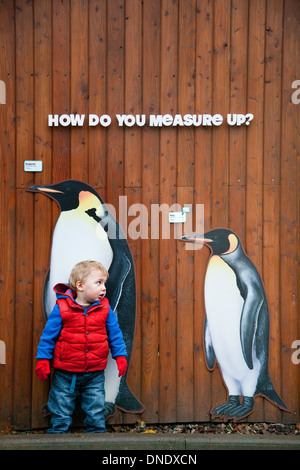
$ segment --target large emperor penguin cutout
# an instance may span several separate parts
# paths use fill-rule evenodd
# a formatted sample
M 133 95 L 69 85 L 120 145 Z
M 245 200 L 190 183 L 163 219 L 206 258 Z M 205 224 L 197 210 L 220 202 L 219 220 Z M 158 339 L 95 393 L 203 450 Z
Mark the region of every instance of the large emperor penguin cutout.
M 204 290 L 206 315 L 204 337 L 206 361 L 209 370 L 213 370 L 217 360 L 229 395 L 228 402 L 214 408 L 211 412 L 213 418 L 219 417 L 225 421 L 229 419 L 236 421 L 250 414 L 254 408 L 254 395 L 263 395 L 280 408 L 286 410 L 286 406 L 274 390 L 268 369 L 269 341 L 269 314 L 267 301 L 262 281 L 258 271 L 245 253 L 237 236 L 232 231 L 225 229 L 214 229 L 202 235 L 183 236 L 181 240 L 186 242 L 203 243 L 209 247 L 212 253 L 207 267 Z
M 107 297 L 113 310 L 117 314 L 120 327 L 123 333 L 127 351 L 129 364 L 132 349 L 135 326 L 136 292 L 133 260 L 126 240 L 117 222 L 112 216 L 94 188 L 83 182 L 74 180 L 67 180 L 57 184 L 33 186 L 28 190 L 44 194 L 57 201 L 61 211 L 54 229 L 51 252 L 50 267 L 45 284 L 44 293 L 44 308 L 47 319 L 55 304 L 56 298 L 53 288 L 58 282 L 68 282 L 69 275 L 72 268 L 79 261 L 93 259 L 102 263 L 109 270 L 109 278 L 107 284 Z M 129 412 L 143 412 L 143 407 L 130 391 L 126 382 L 126 376 L 119 378 L 115 360 L 109 355 L 107 367 L 105 371 L 106 417 L 114 414 L 116 407 Z

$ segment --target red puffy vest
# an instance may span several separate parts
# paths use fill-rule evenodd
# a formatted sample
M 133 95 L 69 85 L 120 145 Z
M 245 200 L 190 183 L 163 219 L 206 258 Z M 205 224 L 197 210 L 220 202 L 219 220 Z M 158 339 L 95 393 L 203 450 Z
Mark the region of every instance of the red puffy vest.
M 95 305 L 88 308 L 85 313 L 85 309 L 68 298 L 56 299 L 60 310 L 62 322 L 62 328 L 54 349 L 53 359 L 52 364 L 54 368 L 62 369 L 72 372 L 78 372 L 104 370 L 107 364 L 107 359 L 109 351 L 109 347 L 107 337 L 106 322 L 109 311 L 109 304 L 108 299 L 104 298 L 99 305 Z

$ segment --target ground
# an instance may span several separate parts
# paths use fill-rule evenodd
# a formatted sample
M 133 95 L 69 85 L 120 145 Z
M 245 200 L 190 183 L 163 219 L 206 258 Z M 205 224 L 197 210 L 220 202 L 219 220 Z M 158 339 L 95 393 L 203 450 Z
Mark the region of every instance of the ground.
M 300 423 L 293 424 L 271 423 L 208 423 L 176 424 L 148 424 L 141 420 L 139 420 L 136 424 L 126 425 L 107 425 L 107 433 L 169 433 L 173 434 L 178 433 L 195 434 L 193 433 L 208 434 L 256 434 L 291 435 L 300 435 Z M 0 428 L 0 436 L 6 434 L 43 434 L 47 430 L 42 430 L 18 431 L 13 429 L 13 427 Z M 83 429 L 74 428 L 73 432 L 83 432 Z

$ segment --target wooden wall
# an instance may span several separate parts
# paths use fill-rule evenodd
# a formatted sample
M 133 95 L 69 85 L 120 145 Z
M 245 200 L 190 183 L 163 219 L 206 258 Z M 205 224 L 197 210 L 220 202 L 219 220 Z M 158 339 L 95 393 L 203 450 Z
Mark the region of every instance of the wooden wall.
M 248 421 L 299 422 L 299 393 L 300 365 L 292 362 L 292 342 L 300 338 L 298 265 L 299 245 L 299 105 L 292 103 L 292 83 L 300 77 L 300 3 L 296 0 L 0 0 L 0 78 L 6 84 L 6 105 L 0 104 L 1 193 L 0 256 L 0 340 L 6 343 L 6 364 L 0 365 L 0 425 L 22 429 L 46 426 L 40 410 L 47 400 L 48 385 L 39 381 L 34 374 L 36 348 L 43 328 L 42 292 L 49 261 L 52 229 L 58 216 L 58 206 L 45 196 L 26 192 L 32 184 L 47 184 L 71 178 L 85 181 L 95 187 L 103 198 L 118 209 L 119 196 L 127 196 L 127 205 L 142 203 L 150 210 L 151 204 L 169 204 L 204 204 L 206 229 L 223 226 L 235 230 L 263 278 L 270 306 L 270 373 L 277 390 L 289 407 L 290 413 L 283 413 L 260 397 Z M 148 423 L 210 421 L 210 408 L 225 400 L 226 392 L 217 369 L 212 373 L 206 369 L 203 347 L 203 281 L 209 252 L 206 247 L 198 251 L 189 251 L 175 239 L 172 226 L 170 239 L 128 239 L 135 261 L 138 294 L 135 344 L 128 379 L 131 388 L 146 407 L 143 417 Z M 48 127 L 47 114 L 99 114 L 203 114 L 253 113 L 254 118 L 249 126 L 173 127 L 118 127 L 114 119 L 110 127 Z M 24 160 L 43 160 L 43 172 L 34 174 L 24 172 Z M 134 422 L 137 417 L 119 412 L 110 422 Z M 136 214 L 127 218 L 128 225 Z

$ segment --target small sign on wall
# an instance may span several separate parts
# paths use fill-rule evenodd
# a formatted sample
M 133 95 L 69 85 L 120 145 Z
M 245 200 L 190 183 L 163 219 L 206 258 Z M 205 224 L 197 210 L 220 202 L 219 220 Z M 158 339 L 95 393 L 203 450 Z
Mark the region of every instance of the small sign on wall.
M 24 161 L 24 171 L 27 172 L 41 172 L 42 170 L 43 164 L 42 166 L 42 161 L 34 160 L 30 160 L 28 161 Z
M 169 215 L 169 223 L 185 223 L 186 221 L 186 213 L 178 212 L 170 212 Z
M 188 213 L 190 212 L 190 208 L 188 207 L 182 207 L 182 211 L 180 212 L 169 212 L 169 223 L 185 223 L 186 221 L 186 213 Z

